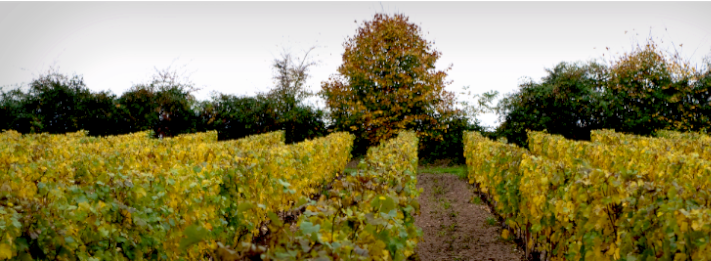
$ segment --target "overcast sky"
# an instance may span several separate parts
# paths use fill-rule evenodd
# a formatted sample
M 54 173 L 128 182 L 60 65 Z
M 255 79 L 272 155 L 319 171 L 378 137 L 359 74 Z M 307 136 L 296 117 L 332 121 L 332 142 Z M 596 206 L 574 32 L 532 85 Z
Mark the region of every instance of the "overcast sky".
M 376 12 L 403 13 L 420 26 L 426 39 L 435 42 L 434 47 L 443 53 L 437 65 L 441 69 L 453 64 L 447 79 L 454 82 L 446 88 L 458 93 L 467 85 L 477 94 L 496 89 L 503 94 L 514 92 L 522 76 L 538 80 L 546 74 L 545 70 L 562 61 L 587 61 L 603 54 L 628 51 L 634 43 L 641 43 L 650 35 L 663 40 L 667 48 L 673 42 L 686 58 L 696 61 L 711 53 L 711 2 L 348 2 L 0 2 L 0 86 L 29 82 L 51 66 L 58 67 L 61 73 L 83 75 L 87 87 L 95 91 L 110 90 L 119 95 L 136 83 L 146 82 L 156 70 L 172 66 L 187 74 L 195 84 L 204 89 L 195 94 L 198 99 L 209 99 L 211 91 L 242 95 L 252 95 L 273 86 L 272 62 L 285 48 L 298 56 L 311 46 L 317 46 L 311 56 L 320 63 L 312 69 L 308 85 L 316 92 L 341 63 L 342 45 L 346 38 L 353 35 L 364 20 L 370 20 Z M 495 115 L 485 115 L 480 118 L 486 126 L 498 125 Z

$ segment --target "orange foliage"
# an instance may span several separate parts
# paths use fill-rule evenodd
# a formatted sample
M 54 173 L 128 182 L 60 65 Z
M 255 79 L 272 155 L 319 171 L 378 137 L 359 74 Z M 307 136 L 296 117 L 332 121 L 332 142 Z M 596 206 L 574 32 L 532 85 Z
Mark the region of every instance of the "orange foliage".
M 376 14 L 373 20 L 364 22 L 355 35 L 347 40 L 344 44 L 343 64 L 338 68 L 338 74 L 322 84 L 322 95 L 325 99 L 337 130 L 346 130 L 352 132 L 361 140 L 367 140 L 369 145 L 374 145 L 383 140 L 391 138 L 402 129 L 416 130 L 420 137 L 427 136 L 437 139 L 447 127 L 442 121 L 457 112 L 453 107 L 454 95 L 443 88 L 450 83 L 445 81 L 446 72 L 451 66 L 444 71 L 435 70 L 435 63 L 442 53 L 433 49 L 433 43 L 422 38 L 419 26 L 409 22 L 406 16 L 399 14 L 392 16 Z

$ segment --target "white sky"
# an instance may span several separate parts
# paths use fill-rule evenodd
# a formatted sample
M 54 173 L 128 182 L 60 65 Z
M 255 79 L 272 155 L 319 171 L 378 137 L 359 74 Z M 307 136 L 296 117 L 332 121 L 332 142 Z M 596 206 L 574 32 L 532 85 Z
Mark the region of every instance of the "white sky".
M 51 66 L 58 67 L 61 73 L 83 75 L 87 87 L 95 91 L 110 90 L 119 95 L 136 83 L 146 82 L 155 71 L 154 67 L 162 69 L 171 65 L 188 73 L 192 82 L 204 89 L 196 93 L 197 99 L 208 99 L 211 91 L 249 96 L 258 91 L 267 91 L 273 84 L 271 63 L 285 48 L 300 56 L 310 46 L 318 46 L 311 57 L 321 62 L 312 69 L 308 85 L 316 92 L 341 63 L 342 45 L 346 38 L 353 35 L 363 20 L 370 20 L 376 12 L 403 13 L 420 26 L 427 40 L 435 41 L 434 47 L 443 53 L 437 65 L 441 69 L 454 65 L 447 79 L 454 82 L 446 88 L 457 93 L 468 85 L 475 94 L 497 89 L 502 95 L 514 91 L 522 76 L 538 80 L 545 75 L 545 70 L 562 61 L 585 61 L 601 57 L 608 46 L 613 53 L 628 51 L 633 43 L 641 42 L 650 35 L 664 40 L 664 46 L 683 44 L 682 55 L 697 62 L 711 51 L 711 2 L 381 2 L 354 2 L 0 2 L 0 86 L 29 82 Z M 484 115 L 479 118 L 488 126 L 498 125 L 495 115 Z

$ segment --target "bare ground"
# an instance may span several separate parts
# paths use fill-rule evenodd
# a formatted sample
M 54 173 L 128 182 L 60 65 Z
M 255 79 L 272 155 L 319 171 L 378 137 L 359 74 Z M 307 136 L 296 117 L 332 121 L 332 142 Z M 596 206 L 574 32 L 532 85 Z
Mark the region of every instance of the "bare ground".
M 501 238 L 501 227 L 489 210 L 477 197 L 472 186 L 465 181 L 452 174 L 428 174 L 424 173 L 418 175 L 418 182 L 417 187 L 424 189 L 419 199 L 421 213 L 415 217 L 415 224 L 423 230 L 423 241 L 418 243 L 413 259 L 423 261 L 438 260 L 526 260 L 522 251 L 518 249 L 513 241 L 508 241 Z

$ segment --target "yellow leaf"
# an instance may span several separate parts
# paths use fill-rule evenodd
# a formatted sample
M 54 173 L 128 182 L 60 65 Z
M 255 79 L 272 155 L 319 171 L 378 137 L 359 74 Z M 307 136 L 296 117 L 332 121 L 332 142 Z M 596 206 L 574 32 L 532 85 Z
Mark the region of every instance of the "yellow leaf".
M 701 227 L 700 223 L 696 220 L 694 220 L 693 222 L 692 220 L 692 224 L 691 226 L 694 231 L 699 231 Z
M 11 246 L 5 243 L 1 243 L 0 246 L 0 259 L 9 259 L 13 256 L 11 248 Z
M 390 256 L 389 251 L 385 250 L 382 250 L 383 256 L 386 260 L 389 259 Z
M 683 253 L 677 253 L 676 255 L 675 253 L 674 260 L 687 260 L 687 258 L 685 254 Z

